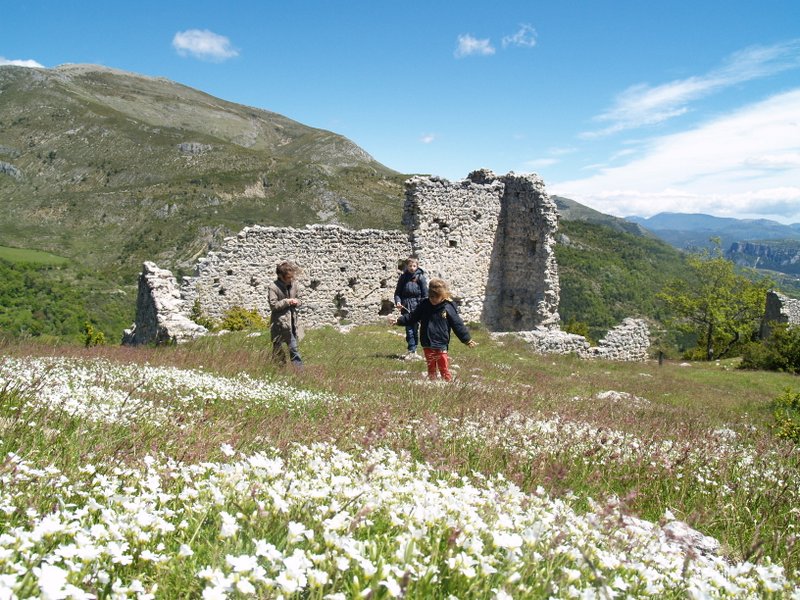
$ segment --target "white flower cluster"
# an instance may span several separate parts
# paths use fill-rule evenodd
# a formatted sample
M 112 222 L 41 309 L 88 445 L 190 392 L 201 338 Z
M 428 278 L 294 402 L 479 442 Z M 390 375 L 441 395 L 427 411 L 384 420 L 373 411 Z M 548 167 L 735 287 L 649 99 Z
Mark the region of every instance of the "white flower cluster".
M 339 398 L 331 394 L 306 391 L 279 383 L 254 379 L 245 375 L 234 377 L 224 377 L 195 370 L 116 363 L 100 359 L 91 360 L 55 357 L 43 358 L 27 357 L 23 358 L 3 357 L 0 361 L 0 388 L 15 388 L 34 396 L 39 403 L 48 407 L 59 408 L 74 416 L 96 421 L 125 424 L 142 418 L 155 423 L 166 423 L 172 413 L 190 417 L 195 413 L 200 414 L 206 405 L 220 401 L 244 400 L 251 404 L 280 406 L 286 410 L 300 409 L 312 404 L 338 402 Z M 164 397 L 169 399 L 168 405 L 163 402 Z
M 439 437 L 465 451 L 471 448 L 480 453 L 494 447 L 515 456 L 523 462 L 535 462 L 545 456 L 559 456 L 595 467 L 617 468 L 634 463 L 672 473 L 673 477 L 698 484 L 703 493 L 731 497 L 736 493 L 759 493 L 778 488 L 794 499 L 793 505 L 800 505 L 800 479 L 798 471 L 781 467 L 784 462 L 775 450 L 760 450 L 739 440 L 736 433 L 729 429 L 721 429 L 711 432 L 704 438 L 679 443 L 671 439 L 645 440 L 634 434 L 551 415 L 534 418 L 515 412 L 500 418 L 485 414 L 470 418 L 456 419 L 433 415 L 425 419 L 406 422 L 401 430 L 384 430 L 385 436 L 424 438 Z M 719 478 L 724 464 L 729 471 L 736 472 L 736 491 Z
M 527 495 L 502 478 L 462 477 L 443 474 L 384 449 L 365 451 L 358 458 L 324 444 L 295 447 L 283 457 L 274 450 L 231 457 L 228 462 L 185 464 L 163 457 L 147 457 L 142 468 L 85 466 L 73 481 L 53 468 L 38 468 L 10 453 L 0 469 L 0 519 L 0 597 L 85 598 L 147 598 L 170 594 L 169 585 L 183 586 L 171 595 L 202 596 L 209 599 L 237 596 L 284 598 L 299 594 L 336 600 L 357 597 L 439 596 L 444 589 L 454 598 L 491 597 L 621 598 L 626 597 L 761 598 L 773 593 L 800 598 L 778 565 L 731 564 L 716 556 L 691 555 L 657 528 L 631 527 L 617 514 L 579 514 L 566 503 L 539 492 Z

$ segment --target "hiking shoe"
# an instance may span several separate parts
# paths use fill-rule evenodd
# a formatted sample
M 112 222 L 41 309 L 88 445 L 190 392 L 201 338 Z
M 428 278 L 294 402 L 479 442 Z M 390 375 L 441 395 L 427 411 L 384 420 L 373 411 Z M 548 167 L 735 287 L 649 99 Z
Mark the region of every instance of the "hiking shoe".
M 423 357 L 418 354 L 415 352 L 408 351 L 404 357 L 404 360 L 408 361 L 412 361 L 423 360 Z

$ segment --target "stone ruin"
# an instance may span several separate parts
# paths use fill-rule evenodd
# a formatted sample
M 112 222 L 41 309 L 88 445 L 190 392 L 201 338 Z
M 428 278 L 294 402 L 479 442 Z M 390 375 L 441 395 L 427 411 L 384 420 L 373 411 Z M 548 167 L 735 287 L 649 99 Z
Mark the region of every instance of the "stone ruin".
M 135 327 L 127 331 L 124 343 L 138 344 L 169 339 L 179 341 L 203 334 L 187 317 L 196 305 L 207 318 L 220 319 L 234 306 L 258 310 L 263 316 L 269 314 L 266 287 L 275 277 L 274 266 L 285 259 L 296 263 L 302 270 L 298 281 L 303 288 L 301 316 L 307 327 L 373 323 L 394 311 L 393 296 L 401 261 L 411 254 L 418 256 L 420 264 L 429 276 L 447 279 L 464 321 L 480 321 L 493 332 L 521 332 L 536 351 L 568 353 L 621 360 L 645 360 L 650 334 L 644 321 L 629 320 L 612 332 L 595 349 L 582 337 L 560 332 L 558 309 L 560 288 L 554 250 L 558 219 L 556 204 L 547 195 L 543 181 L 536 175 L 498 175 L 481 169 L 456 182 L 429 176 L 415 176 L 407 181 L 403 220 L 405 231 L 353 230 L 333 225 L 310 225 L 303 228 L 252 226 L 225 240 L 219 249 L 198 260 L 194 276 L 185 278 L 177 296 L 172 283 L 156 285 L 151 277 L 156 267 L 148 262 L 142 274 Z M 160 303 L 145 299 L 168 291 L 174 316 L 167 318 L 149 307 Z M 177 324 L 174 334 L 154 322 Z M 194 325 L 183 331 L 178 324 L 178 317 Z
M 761 324 L 760 335 L 762 339 L 769 337 L 771 332 L 771 324 L 776 323 L 785 323 L 792 327 L 800 325 L 800 300 L 790 298 L 775 291 L 768 291 L 766 299 L 765 313 Z

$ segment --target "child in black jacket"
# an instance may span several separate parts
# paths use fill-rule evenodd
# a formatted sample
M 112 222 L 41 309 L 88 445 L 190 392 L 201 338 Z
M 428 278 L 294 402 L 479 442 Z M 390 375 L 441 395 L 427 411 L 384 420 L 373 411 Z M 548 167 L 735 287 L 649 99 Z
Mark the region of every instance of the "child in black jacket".
M 454 331 L 460 341 L 470 347 L 474 347 L 478 344 L 472 339 L 468 330 L 451 299 L 447 283 L 441 279 L 431 279 L 428 286 L 428 298 L 421 301 L 417 307 L 409 314 L 402 315 L 396 319 L 395 324 L 400 325 L 412 325 L 420 321 L 421 325 L 420 337 L 427 365 L 429 379 L 435 380 L 437 376 L 437 369 L 445 381 L 452 381 L 452 376 L 448 367 L 448 356 L 447 352 L 450 339 L 450 330 Z

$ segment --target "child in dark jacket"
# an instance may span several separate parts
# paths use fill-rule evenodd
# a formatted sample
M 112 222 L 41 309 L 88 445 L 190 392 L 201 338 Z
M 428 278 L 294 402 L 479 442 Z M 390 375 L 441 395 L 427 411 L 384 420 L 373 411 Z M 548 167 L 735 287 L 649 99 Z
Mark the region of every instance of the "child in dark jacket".
M 406 261 L 406 267 L 398 279 L 394 296 L 395 307 L 403 313 L 409 314 L 413 312 L 422 300 L 428 296 L 428 287 L 427 276 L 419 266 L 419 260 L 414 256 L 410 256 Z M 406 324 L 406 339 L 408 352 L 404 358 L 408 360 L 413 360 L 418 358 L 416 351 L 419 340 L 419 323 Z
M 441 279 L 431 279 L 428 286 L 428 298 L 422 300 L 416 308 L 409 314 L 402 315 L 396 319 L 395 324 L 400 325 L 412 325 L 420 321 L 421 325 L 420 339 L 427 364 L 428 378 L 434 381 L 437 377 L 437 369 L 444 381 L 452 381 L 452 375 L 449 370 L 448 359 L 448 350 L 451 329 L 455 333 L 459 340 L 471 348 L 478 344 L 471 338 L 469 331 L 459 315 L 450 295 L 447 283 Z

